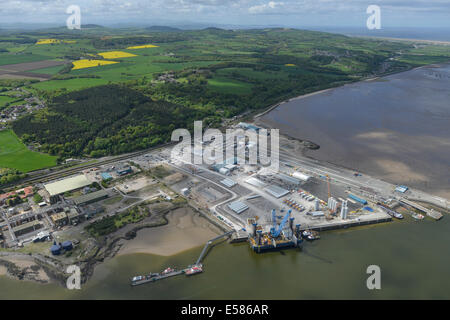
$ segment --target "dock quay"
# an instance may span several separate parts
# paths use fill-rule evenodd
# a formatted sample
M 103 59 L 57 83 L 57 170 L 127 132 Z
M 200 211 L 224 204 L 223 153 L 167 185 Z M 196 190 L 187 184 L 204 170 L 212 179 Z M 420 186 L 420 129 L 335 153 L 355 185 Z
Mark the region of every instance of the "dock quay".
M 439 212 L 434 210 L 435 209 L 428 209 L 416 203 L 405 198 L 401 198 L 399 201 L 410 206 L 419 210 L 425 213 L 426 213 L 426 215 L 436 220 L 440 220 L 443 216 L 442 213 Z
M 230 243 L 236 243 L 247 242 L 248 240 L 248 234 L 247 232 L 243 230 L 238 230 L 240 231 L 236 231 L 232 236 L 230 240 Z
M 134 286 L 142 285 L 150 282 L 154 282 L 160 280 L 175 276 L 180 275 L 185 273 L 185 270 L 175 271 L 174 269 L 174 271 L 166 273 L 167 274 L 158 274 L 154 275 L 152 274 L 148 276 L 136 277 L 132 280 L 131 285 Z M 138 278 L 138 280 L 134 279 Z
M 131 286 L 136 286 L 158 281 L 168 278 L 184 274 L 188 276 L 203 272 L 203 266 L 201 262 L 206 254 L 208 249 L 213 242 L 223 238 L 230 236 L 237 231 L 232 230 L 214 238 L 208 241 L 205 245 L 195 264 L 187 267 L 187 268 L 180 270 L 169 268 L 166 269 L 160 273 L 150 273 L 149 275 L 141 276 L 135 276 L 131 281 Z
M 196 262 L 196 265 L 200 264 L 200 263 L 203 259 L 209 247 L 213 242 L 225 237 L 230 236 L 237 231 L 233 230 L 228 232 L 227 232 L 210 240 L 205 244 L 205 246 L 202 251 Z
M 337 223 L 323 224 L 315 226 L 301 227 L 300 230 L 303 231 L 307 230 L 322 231 L 333 230 L 344 229 L 352 227 L 368 225 L 382 223 L 391 222 L 393 219 L 389 215 L 389 217 L 367 220 L 346 221 L 342 223 Z

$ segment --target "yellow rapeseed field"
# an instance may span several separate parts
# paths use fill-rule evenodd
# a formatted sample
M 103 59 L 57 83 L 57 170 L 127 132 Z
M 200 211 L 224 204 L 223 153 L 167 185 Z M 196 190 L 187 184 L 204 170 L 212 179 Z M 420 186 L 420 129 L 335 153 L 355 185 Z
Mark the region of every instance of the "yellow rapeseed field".
M 39 40 L 36 44 L 36 45 L 47 44 L 54 44 L 65 43 L 72 44 L 77 42 L 73 40 L 68 40 L 50 39 L 39 39 Z
M 39 40 L 36 44 L 36 45 L 47 44 L 51 44 L 60 43 L 60 40 L 54 39 L 39 39 Z
M 113 51 L 109 52 L 105 52 L 97 54 L 99 55 L 106 59 L 115 59 L 120 58 L 135 57 L 136 55 L 130 53 L 119 51 Z
M 285 64 L 285 66 L 289 67 L 293 67 L 297 65 L 293 64 Z
M 74 70 L 81 69 L 106 65 L 115 64 L 120 62 L 110 61 L 100 60 L 82 59 L 83 60 L 78 60 L 73 62 L 74 67 L 71 69 Z
M 126 48 L 132 50 L 132 49 L 136 49 L 151 48 L 155 48 L 160 46 L 158 46 L 149 44 L 147 45 L 133 46 Z

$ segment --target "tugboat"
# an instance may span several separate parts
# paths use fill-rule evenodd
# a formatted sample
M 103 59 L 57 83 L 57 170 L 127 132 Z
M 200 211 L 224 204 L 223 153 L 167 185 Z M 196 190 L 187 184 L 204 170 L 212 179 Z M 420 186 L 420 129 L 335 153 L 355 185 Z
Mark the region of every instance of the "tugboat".
M 170 267 L 167 268 L 159 274 L 163 275 L 166 275 L 175 271 L 176 270 Z
M 185 270 L 185 274 L 188 276 L 190 276 L 196 274 L 201 273 L 203 272 L 202 265 L 203 264 L 198 264 L 200 265 L 194 265 L 189 267 Z
M 158 276 L 158 274 L 156 273 L 151 273 L 151 274 L 144 276 L 137 276 L 133 277 L 131 281 L 132 285 L 136 285 L 140 283 L 141 282 L 147 282 Z
M 422 220 L 426 217 L 424 215 L 417 213 L 412 213 L 412 217 L 417 220 Z
M 394 217 L 398 219 L 404 219 L 404 216 L 403 215 L 399 213 L 394 211 L 393 214 Z

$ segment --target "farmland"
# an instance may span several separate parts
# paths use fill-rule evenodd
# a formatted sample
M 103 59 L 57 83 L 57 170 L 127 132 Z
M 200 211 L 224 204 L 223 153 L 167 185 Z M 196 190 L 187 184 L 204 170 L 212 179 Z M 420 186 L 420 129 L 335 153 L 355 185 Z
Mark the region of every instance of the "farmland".
M 104 65 L 108 65 L 117 63 L 118 62 L 100 60 L 88 59 L 82 59 L 73 62 L 74 67 L 71 69 L 74 70 L 89 68 L 96 67 Z
M 40 81 L 46 74 L 49 80 L 25 84 L 24 88 L 39 96 L 49 106 L 33 115 L 28 115 L 12 124 L 12 128 L 20 138 L 28 143 L 38 142 L 42 151 L 61 157 L 86 156 L 95 157 L 133 151 L 167 141 L 168 131 L 178 126 L 187 127 L 192 119 L 203 119 L 211 126 L 219 126 L 223 120 L 248 111 L 257 111 L 292 97 L 376 76 L 403 71 L 425 64 L 450 60 L 450 47 L 431 44 L 417 46 L 411 42 L 356 38 L 326 33 L 291 29 L 224 30 L 215 28 L 191 31 L 156 32 L 150 29 L 121 29 L 93 28 L 79 32 L 56 29 L 0 36 L 0 64 L 8 65 L 33 62 L 32 69 L 23 70 L 28 75 L 35 73 L 41 75 Z M 132 106 L 124 107 L 115 91 L 123 92 L 127 98 L 139 97 Z M 88 119 L 64 105 L 83 109 L 90 104 L 92 109 L 85 111 L 92 116 Z M 91 113 L 94 109 L 103 114 L 102 119 Z M 0 107 L 8 98 L 0 98 Z M 102 106 L 113 114 L 104 113 Z M 111 93 L 106 97 L 101 90 Z

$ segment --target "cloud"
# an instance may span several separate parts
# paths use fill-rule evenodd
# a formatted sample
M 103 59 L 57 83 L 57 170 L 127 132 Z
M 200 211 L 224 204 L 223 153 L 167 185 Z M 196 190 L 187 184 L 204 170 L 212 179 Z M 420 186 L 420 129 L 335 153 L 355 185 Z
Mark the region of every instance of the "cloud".
M 279 8 L 283 6 L 285 4 L 282 2 L 277 2 L 271 1 L 267 3 L 259 5 L 253 6 L 248 9 L 249 13 L 253 13 L 251 14 L 258 13 L 265 13 L 269 11 L 273 11 L 273 9 Z
M 344 23 L 357 15 L 365 16 L 365 10 L 369 4 L 376 4 L 381 7 L 383 16 L 390 14 L 400 18 L 406 14 L 416 15 L 417 19 L 426 19 L 432 26 L 436 15 L 447 19 L 450 26 L 450 0 L 303 0 L 0 0 L 0 22 L 56 22 L 63 23 L 67 17 L 65 11 L 69 5 L 76 4 L 81 7 L 82 17 L 86 18 L 91 23 L 106 21 L 127 21 L 134 22 L 153 21 L 160 19 L 203 21 L 207 20 L 222 23 L 251 20 L 263 24 L 268 21 L 263 17 L 268 15 L 280 17 L 276 20 L 281 23 L 287 21 L 283 17 L 298 15 L 300 17 L 313 21 L 319 18 L 332 15 Z

